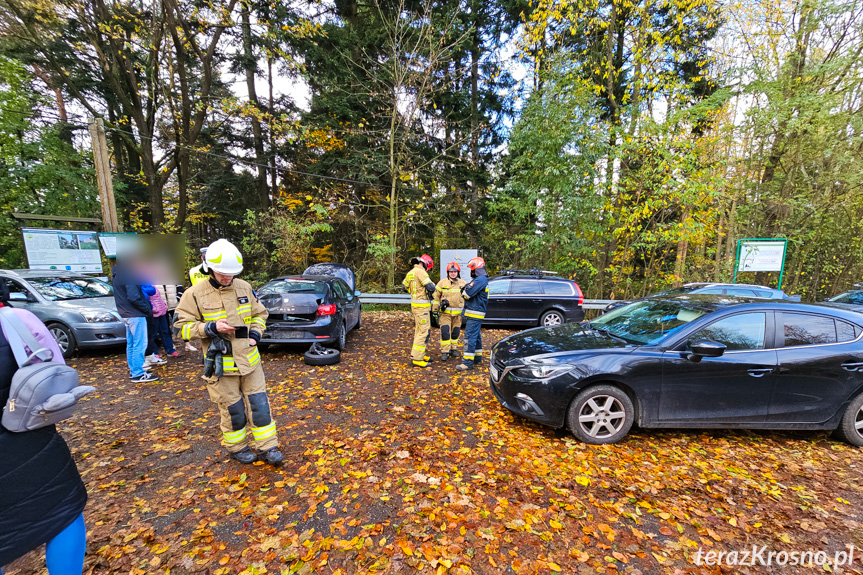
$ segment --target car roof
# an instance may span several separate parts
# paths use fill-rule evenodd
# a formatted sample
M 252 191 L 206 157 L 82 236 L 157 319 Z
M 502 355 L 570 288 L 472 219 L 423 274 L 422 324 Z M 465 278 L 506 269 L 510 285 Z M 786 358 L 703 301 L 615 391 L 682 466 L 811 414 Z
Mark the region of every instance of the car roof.
M 533 279 L 550 280 L 573 281 L 559 276 L 534 274 L 508 274 L 504 275 L 496 275 L 489 278 L 489 281 L 503 279 Z
M 680 287 L 735 287 L 752 288 L 772 290 L 777 289 L 761 285 L 755 284 L 737 284 L 733 283 L 711 282 L 691 282 Z
M 860 324 L 863 320 L 863 313 L 845 304 L 839 304 L 832 302 L 807 303 L 776 299 L 770 300 L 750 297 L 715 294 L 682 294 L 671 296 L 653 296 L 647 297 L 639 301 L 671 301 L 694 302 L 711 308 L 715 311 L 737 307 L 752 307 L 756 306 L 760 309 L 783 311 L 826 313 L 846 319 Z
M 294 274 L 281 276 L 269 281 L 292 280 L 320 281 L 327 282 L 332 281 L 338 279 L 344 280 L 335 276 L 312 275 Z

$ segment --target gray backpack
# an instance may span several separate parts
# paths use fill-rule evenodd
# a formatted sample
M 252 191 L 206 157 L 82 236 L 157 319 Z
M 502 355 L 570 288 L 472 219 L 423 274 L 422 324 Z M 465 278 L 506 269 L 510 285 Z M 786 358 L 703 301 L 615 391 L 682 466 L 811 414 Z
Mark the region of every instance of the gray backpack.
M 77 371 L 62 363 L 52 362 L 54 352 L 41 346 L 25 324 L 11 308 L 3 307 L 0 311 L 0 323 L 19 366 L 12 379 L 9 398 L 2 412 L 2 426 L 11 432 L 24 432 L 52 425 L 73 415 L 75 405 L 80 398 L 96 389 L 91 386 L 78 386 L 79 378 Z

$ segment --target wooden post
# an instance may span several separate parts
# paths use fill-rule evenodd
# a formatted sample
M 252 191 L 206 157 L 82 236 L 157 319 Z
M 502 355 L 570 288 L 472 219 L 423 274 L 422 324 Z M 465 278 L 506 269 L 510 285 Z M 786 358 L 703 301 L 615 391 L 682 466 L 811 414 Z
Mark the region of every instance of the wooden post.
M 108 152 L 103 120 L 100 118 L 90 119 L 89 130 L 91 136 L 95 170 L 103 218 L 103 228 L 106 232 L 117 233 L 123 231 L 117 216 Z

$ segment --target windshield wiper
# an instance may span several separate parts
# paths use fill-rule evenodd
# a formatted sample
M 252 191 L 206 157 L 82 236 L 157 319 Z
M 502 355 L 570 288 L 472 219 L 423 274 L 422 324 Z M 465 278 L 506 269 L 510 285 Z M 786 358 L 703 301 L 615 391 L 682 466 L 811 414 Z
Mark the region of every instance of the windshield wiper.
M 609 330 L 605 328 L 599 328 L 592 326 L 588 320 L 584 320 L 581 324 L 585 326 L 589 330 L 593 332 L 602 334 L 609 338 L 623 343 L 629 346 L 630 342 L 623 338 L 614 334 Z

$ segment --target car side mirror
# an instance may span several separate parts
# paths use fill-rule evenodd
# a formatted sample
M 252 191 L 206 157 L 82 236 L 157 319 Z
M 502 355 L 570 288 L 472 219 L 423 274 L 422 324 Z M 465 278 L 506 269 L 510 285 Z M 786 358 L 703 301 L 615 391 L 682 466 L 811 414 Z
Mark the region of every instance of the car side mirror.
M 700 361 L 702 357 L 719 357 L 723 355 L 726 349 L 725 345 L 720 343 L 708 340 L 700 340 L 695 342 L 690 342 L 689 347 L 689 353 L 687 357 L 690 360 L 696 362 Z
M 27 302 L 31 300 L 30 299 L 27 294 L 19 292 L 9 292 L 9 301 Z
M 359 290 L 355 290 L 354 293 L 355 296 L 358 297 L 362 295 L 362 292 Z

